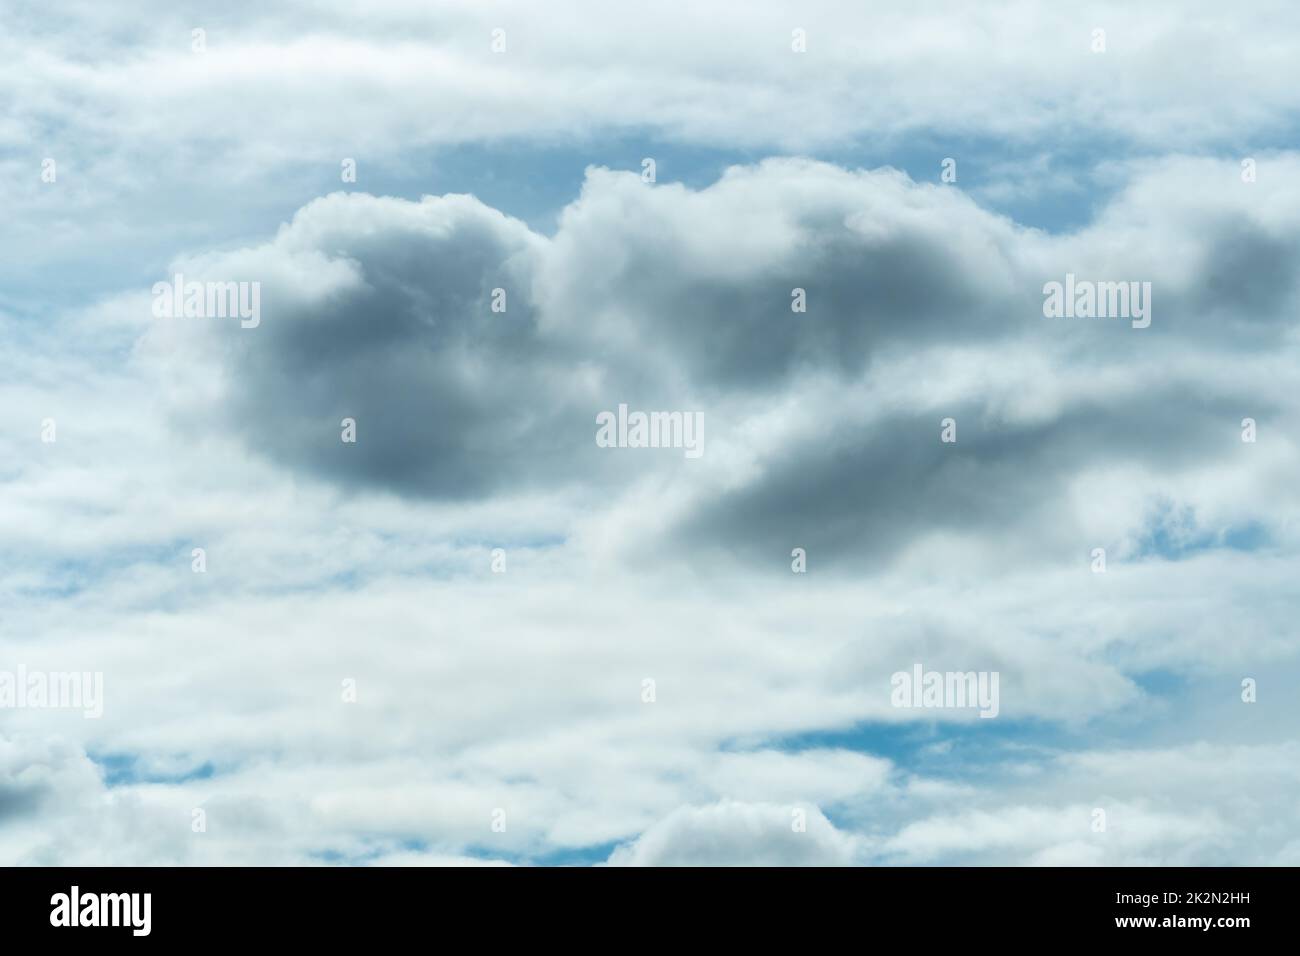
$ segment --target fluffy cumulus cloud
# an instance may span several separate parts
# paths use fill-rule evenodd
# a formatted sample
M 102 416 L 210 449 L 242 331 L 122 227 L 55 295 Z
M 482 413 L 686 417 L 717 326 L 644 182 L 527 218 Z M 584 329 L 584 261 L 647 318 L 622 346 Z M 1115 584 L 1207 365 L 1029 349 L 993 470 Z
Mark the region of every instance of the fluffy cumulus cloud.
M 1246 527 L 1274 534 L 1270 512 L 1295 506 L 1284 476 L 1296 465 L 1295 446 L 1276 428 L 1266 456 L 1238 440 L 1242 417 L 1275 424 L 1294 411 L 1294 371 L 1277 362 L 1278 349 L 1294 342 L 1295 277 L 1262 251 L 1295 245 L 1298 198 L 1285 186 L 1237 190 L 1233 200 L 1152 205 L 1146 197 L 1171 177 L 1186 196 L 1235 179 L 1233 166 L 1174 160 L 1135 172 L 1134 182 L 1085 231 L 1052 237 L 989 213 L 954 188 L 916 184 L 894 171 L 850 171 L 812 161 L 782 160 L 729 170 L 706 190 L 650 186 L 633 174 L 594 169 L 552 236 L 543 236 L 466 196 L 427 197 L 418 203 L 338 193 L 306 206 L 269 244 L 175 265 L 189 279 L 262 276 L 266 322 L 251 335 L 231 324 L 205 334 L 202 357 L 220 353 L 221 410 L 253 450 L 330 481 L 440 500 L 573 488 L 612 502 L 653 483 L 667 537 L 688 551 L 716 549 L 770 564 L 796 544 L 827 558 L 882 561 L 934 534 L 974 540 L 1002 528 L 1025 560 L 1063 559 L 1099 533 L 1079 505 L 1091 486 L 1131 475 L 1140 487 L 1097 544 L 1135 548 L 1149 535 L 1218 535 Z M 702 415 L 708 456 L 647 454 L 634 474 L 594 442 L 596 416 L 621 405 Z M 1125 319 L 1045 318 L 1043 286 L 1071 275 L 1151 282 L 1150 327 Z M 1186 491 L 1194 477 L 1209 471 L 1272 493 L 1230 503 Z M 364 435 L 362 454 L 336 439 L 342 418 L 354 417 Z M 1204 267 L 1237 247 L 1240 261 L 1220 282 Z M 1291 182 L 1300 165 L 1287 156 L 1272 167 L 1279 183 Z M 935 440 L 947 418 L 956 422 L 957 442 Z M 155 328 L 160 352 L 184 333 Z
M 839 832 L 821 813 L 814 811 L 810 822 L 803 808 L 723 803 L 712 806 L 682 809 L 649 828 L 631 847 L 619 847 L 608 861 L 613 865 L 636 866 L 689 866 L 712 865 L 763 866 L 845 866 L 854 861 L 853 839 Z
M 808 865 L 1294 863 L 1300 859 L 1296 739 L 1298 518 L 1300 162 L 1285 123 L 1295 96 L 1276 31 L 1226 38 L 1217 7 L 1175 22 L 1161 8 L 938 5 L 913 14 L 747 4 L 734 15 L 685 4 L 672 15 L 393 2 L 352 30 L 341 6 L 273 14 L 237 4 L 205 21 L 181 4 L 125 36 L 92 3 L 68 7 L 82 44 L 45 38 L 28 15 L 0 43 L 21 95 L 0 136 L 58 157 L 58 181 L 3 176 L 10 208 L 0 320 L 0 861 L 12 863 Z M 258 283 L 259 321 L 156 315 L 155 281 Z M 1150 283 L 1142 318 L 1045 316 L 1045 285 L 1066 282 Z M 700 422 L 698 449 L 602 447 L 598 421 L 621 407 Z M 922 671 L 998 675 L 996 708 L 900 706 L 897 676 Z M 23 673 L 101 673 L 103 714 L 19 704 L 2 681 Z M 997 161 L 942 183 L 936 131 L 968 144 L 999 137 Z M 630 137 L 626 164 L 583 162 L 575 179 L 551 174 L 556 136 L 578 152 Z M 853 156 L 863 137 L 925 152 L 930 176 Z M 1025 217 L 1004 200 L 1043 191 L 1035 176 L 1065 183 Z M 715 150 L 707 175 L 675 178 L 695 150 Z M 1051 203 L 1097 189 L 1075 216 L 1055 219 Z M 476 171 L 429 173 L 467 147 Z M 360 155 L 360 181 L 340 183 L 339 160 Z M 641 156 L 660 157 L 658 182 L 639 171 Z M 1257 142 L 1248 179 L 1236 143 Z M 1088 49 L 1096 26 L 1108 29 L 1105 54 Z M 790 51 L 793 29 L 807 29 L 808 53 Z M 0 148 L 0 166 L 41 167 Z

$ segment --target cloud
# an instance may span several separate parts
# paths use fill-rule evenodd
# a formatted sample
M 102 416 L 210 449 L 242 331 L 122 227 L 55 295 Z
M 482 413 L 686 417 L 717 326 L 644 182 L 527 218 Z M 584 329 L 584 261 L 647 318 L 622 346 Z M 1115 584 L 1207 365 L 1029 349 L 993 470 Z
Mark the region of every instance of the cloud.
M 264 336 L 224 342 L 232 400 L 222 406 L 253 448 L 346 483 L 375 485 L 446 498 L 481 496 L 500 485 L 542 480 L 589 443 L 556 423 L 586 415 L 581 384 L 538 331 L 528 287 L 542 240 L 520 224 L 466 196 L 431 197 L 418 204 L 338 193 L 305 207 L 272 243 L 259 249 L 176 264 L 187 279 L 230 277 L 263 283 Z M 339 440 L 344 417 L 357 421 L 360 455 Z
M 265 287 L 262 327 L 152 328 L 142 348 L 175 367 L 207 364 L 226 391 L 214 402 L 253 452 L 342 486 L 447 501 L 533 493 L 635 502 L 651 482 L 663 527 L 628 543 L 632 550 L 652 542 L 763 562 L 802 546 L 825 560 L 852 559 L 876 568 L 925 534 L 968 537 L 1013 528 L 1024 559 L 1037 560 L 1096 545 L 1077 506 L 1083 486 L 1122 468 L 1149 487 L 1124 533 L 1136 537 L 1167 489 L 1193 473 L 1249 474 L 1260 466 L 1238 434 L 1242 417 L 1276 423 L 1294 404 L 1260 377 L 1280 373 L 1273 350 L 1295 332 L 1290 274 L 1263 263 L 1255 289 L 1230 320 L 1221 321 L 1225 291 L 1202 264 L 1254 236 L 1280 250 L 1298 237 L 1276 206 L 1295 202 L 1282 186 L 1242 186 L 1235 201 L 1174 202 L 1165 179 L 1196 195 L 1196 184 L 1230 178 L 1231 166 L 1191 160 L 1142 171 L 1089 228 L 1049 236 L 985 211 L 955 188 L 916 184 L 895 171 L 855 172 L 807 160 L 773 160 L 729 171 L 706 190 L 647 185 L 634 175 L 595 168 L 549 238 L 464 195 L 407 201 L 337 193 L 309 204 L 266 245 L 180 260 L 174 270 L 216 280 L 258 277 Z M 617 452 L 595 447 L 596 416 L 619 407 L 701 414 L 708 425 L 704 459 L 683 463 L 681 454 Z M 1152 283 L 1152 326 L 1135 330 L 1126 319 L 1044 318 L 1042 286 L 1071 274 Z M 1238 524 L 1277 524 L 1262 509 L 1235 516 Z M 1269 445 L 1293 461 L 1297 448 L 1274 430 Z M 339 441 L 343 418 L 357 420 L 358 444 Z M 1300 169 L 1293 156 L 1272 162 L 1284 181 Z M 212 423 L 206 391 L 190 428 Z M 793 289 L 807 293 L 808 312 L 791 311 Z M 956 421 L 957 442 L 938 440 L 946 419 Z M 1176 264 L 1153 251 L 1183 246 Z
M 545 14 L 525 3 L 429 6 L 404 0 L 376 3 L 364 29 L 358 29 L 346 4 L 292 4 L 271 13 L 254 4 L 234 4 L 219 13 L 196 3 L 148 4 L 126 34 L 86 3 L 69 10 L 69 30 L 32 48 L 21 41 L 39 32 L 21 20 L 11 42 L 10 70 L 22 93 L 17 122 L 74 121 L 104 135 L 154 140 L 170 129 L 186 144 L 212 127 L 295 133 L 281 142 L 253 137 L 230 147 L 256 157 L 297 148 L 333 150 L 343 142 L 414 146 L 424 143 L 650 126 L 679 138 L 795 149 L 859 134 L 891 135 L 926 127 L 1022 137 L 1064 128 L 1083 140 L 1094 137 L 1146 144 L 1211 141 L 1277 122 L 1295 107 L 1286 46 L 1268 40 L 1295 15 L 1285 3 L 1271 3 L 1247 24 L 1215 3 L 1129 5 L 1097 1 L 1066 11 L 1020 3 L 1013 11 L 977 9 L 953 0 L 918 11 L 868 11 L 820 1 L 793 12 L 779 3 L 733 3 L 708 11 L 675 1 L 651 16 L 635 9 L 612 12 L 591 0 Z M 207 31 L 205 54 L 191 52 L 191 31 L 199 23 Z M 1107 52 L 1093 53 L 1093 31 L 1104 24 Z M 795 27 L 807 33 L 807 53 L 791 51 Z M 492 52 L 493 30 L 505 33 L 505 51 Z M 1237 58 L 1243 47 L 1256 51 L 1250 61 Z
M 1283 864 L 1288 851 L 1277 847 L 1275 833 L 1288 832 L 1296 813 L 1290 806 L 1274 805 L 1275 798 L 1293 787 L 1295 744 L 1200 745 L 1123 751 L 1084 751 L 1060 757 L 977 806 L 907 824 L 881 847 L 887 859 L 914 864 L 946 860 L 980 864 L 995 861 L 1017 865 L 1234 865 L 1245 857 L 1267 864 Z M 1037 801 L 1031 805 L 1018 801 L 1032 793 Z
M 0 667 L 103 672 L 104 715 L 8 710 L 0 746 L 0 860 L 25 864 L 1096 864 L 1295 862 L 1300 828 L 1294 809 L 1297 557 L 1297 198 L 1287 4 L 1249 20 L 1211 3 L 989 9 L 957 2 L 898 12 L 813 6 L 672 4 L 646 11 L 378 1 L 359 25 L 350 5 L 151 4 L 130 24 L 94 3 L 69 4 L 55 37 L 23 8 L 0 41 L 0 80 L 15 92 L 0 140 L 0 197 L 9 213 L 0 256 Z M 262 324 L 151 317 L 150 286 L 181 271 L 187 278 L 261 282 Z M 890 674 L 915 666 L 1000 673 L 999 717 L 892 706 Z M 595 415 L 620 405 L 702 413 L 706 453 L 598 448 Z M 1152 324 L 1044 317 L 1042 287 L 1065 277 L 1152 283 Z M 936 180 L 943 156 L 958 159 L 957 183 Z M 357 419 L 357 444 L 339 442 L 343 417 Z M 807 574 L 791 574 L 792 548 L 807 549 Z M 641 181 L 641 158 L 657 159 L 659 182 Z M 795 27 L 809 31 L 806 55 L 789 49 Z M 45 157 L 58 159 L 57 183 L 38 178 Z M 1106 54 L 1088 50 L 1095 27 L 1107 29 Z M 207 53 L 190 51 L 194 27 L 207 29 Z M 1242 181 L 1244 143 L 1258 179 Z
M 550 212 L 566 199 L 570 174 L 527 162 L 511 177 L 484 159 L 564 146 L 580 157 L 612 151 L 634 168 L 644 156 L 658 157 L 665 178 L 695 149 L 722 152 L 724 159 L 779 154 L 910 156 L 936 175 L 942 157 L 958 158 L 962 177 L 989 196 L 1064 188 L 1089 175 L 1091 165 L 1119 157 L 1160 155 L 1173 142 L 1190 151 L 1237 151 L 1241 144 L 1286 144 L 1298 102 L 1285 38 L 1296 12 L 1284 2 L 1269 2 L 1248 21 L 1216 2 L 1131 4 L 1093 2 L 1063 10 L 1028 3 L 986 10 L 953 0 L 918 9 L 854 10 L 839 3 L 735 3 L 703 9 L 687 1 L 662 4 L 654 15 L 583 1 L 561 13 L 521 2 L 436 5 L 395 0 L 374 4 L 362 29 L 348 3 L 226 4 L 141 3 L 128 21 L 107 18 L 91 3 L 65 4 L 57 36 L 21 10 L 0 39 L 0 83 L 13 92 L 12 108 L 0 124 L 0 194 L 11 220 L 0 241 L 0 277 L 12 303 L 37 314 L 52 298 L 70 306 L 144 279 L 182 249 L 243 242 L 314 196 L 338 188 L 342 160 L 358 160 L 361 188 L 419 195 L 431 177 L 445 182 L 456 150 L 470 150 L 469 167 Z M 41 183 L 40 163 L 48 157 L 59 165 L 58 185 Z M 1107 30 L 1108 51 L 1092 53 L 1093 29 Z M 794 29 L 807 31 L 807 53 L 791 51 Z M 505 30 L 506 52 L 492 53 L 493 30 Z M 204 53 L 193 51 L 194 29 L 206 30 Z
M 609 864 L 619 866 L 846 866 L 855 861 L 854 838 L 838 831 L 816 808 L 794 808 L 723 801 L 713 806 L 680 809 L 644 832 L 632 845 L 619 847 L 610 855 Z M 796 812 L 803 812 L 806 832 L 793 829 Z

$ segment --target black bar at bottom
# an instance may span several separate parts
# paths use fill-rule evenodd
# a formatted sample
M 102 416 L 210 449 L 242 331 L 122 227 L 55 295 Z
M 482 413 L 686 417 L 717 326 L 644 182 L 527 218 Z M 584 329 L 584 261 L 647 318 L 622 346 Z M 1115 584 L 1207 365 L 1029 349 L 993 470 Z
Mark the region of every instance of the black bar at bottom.
M 1231 945 L 1241 941 L 1288 938 L 1294 868 L 1000 868 L 633 870 L 610 869 L 122 868 L 11 868 L 0 871 L 0 914 L 7 944 L 75 936 L 78 944 L 283 941 L 329 944 L 398 942 L 411 933 L 437 932 L 426 941 L 460 947 L 459 933 L 481 934 L 483 943 L 584 941 L 604 947 L 638 939 L 666 944 L 715 936 L 727 943 L 828 940 L 841 935 L 865 945 L 884 942 L 894 932 L 925 946 L 951 941 L 983 946 L 1018 940 L 1047 942 L 1105 937 L 1118 942 Z

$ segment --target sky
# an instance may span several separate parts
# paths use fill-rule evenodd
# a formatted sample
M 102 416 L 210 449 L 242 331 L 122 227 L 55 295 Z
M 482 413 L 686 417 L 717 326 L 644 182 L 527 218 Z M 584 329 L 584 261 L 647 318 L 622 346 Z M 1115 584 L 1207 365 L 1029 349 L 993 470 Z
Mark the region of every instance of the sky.
M 0 24 L 0 864 L 36 865 L 1300 865 L 1300 485 L 1300 271 L 1300 10 L 1290 3 L 720 3 L 281 2 L 3 2 Z M 996 707 L 907 705 L 896 686 L 915 670 L 996 678 Z M 175 275 L 257 291 L 257 316 L 159 314 Z M 5 674 L 98 674 L 101 713 L 4 697 Z M 698 443 L 650 449 L 599 426 L 621 408 L 699 423 Z M 1051 314 L 1048 287 L 1122 282 L 1141 314 Z

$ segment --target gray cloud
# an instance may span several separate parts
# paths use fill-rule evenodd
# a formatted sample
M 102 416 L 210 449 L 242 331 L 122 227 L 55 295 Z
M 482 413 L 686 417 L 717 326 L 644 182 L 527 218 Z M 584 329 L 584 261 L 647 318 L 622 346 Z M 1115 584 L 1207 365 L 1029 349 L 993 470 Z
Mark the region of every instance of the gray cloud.
M 1238 313 L 1278 336 L 1295 324 L 1285 309 L 1292 280 L 1278 257 L 1290 242 L 1243 207 L 1231 216 L 1197 215 L 1184 204 L 1124 225 L 1125 209 L 1145 192 L 1137 182 L 1102 217 L 1129 245 L 1154 249 L 1185 218 L 1224 224 L 1191 237 L 1194 268 L 1134 256 L 1122 268 L 1098 229 L 1057 237 L 1022 228 L 980 209 L 954 189 L 916 185 L 894 172 L 856 173 L 800 160 L 734 169 L 706 191 L 649 186 L 635 176 L 596 169 L 550 239 L 468 197 L 405 201 L 339 194 L 312 203 L 268 245 L 177 266 L 219 277 L 265 276 L 265 320 L 255 331 L 230 326 L 203 342 L 208 356 L 220 355 L 234 423 L 254 451 L 332 482 L 434 500 L 485 499 L 524 491 L 597 493 L 616 500 L 648 474 L 662 476 L 663 532 L 694 549 L 772 560 L 797 545 L 831 558 L 858 556 L 875 566 L 926 532 L 1017 534 L 1026 559 L 1068 555 L 1088 533 L 1066 492 L 1082 475 L 1132 467 L 1169 478 L 1241 459 L 1240 419 L 1278 420 L 1289 404 L 1251 370 L 1267 357 L 1268 340 L 1240 335 L 1229 363 L 1219 345 L 1230 332 L 1212 323 L 1231 294 L 1220 275 L 1242 284 Z M 705 460 L 684 465 L 680 455 L 598 449 L 594 414 L 625 402 L 635 409 L 702 410 L 708 423 Z M 1151 329 L 1133 329 L 1126 318 L 1055 320 L 1042 315 L 1042 276 L 1078 275 L 1153 282 Z M 358 444 L 338 441 L 344 416 L 358 420 Z M 791 312 L 790 289 L 807 289 L 809 312 Z M 940 421 L 956 419 L 958 442 L 940 443 Z M 508 295 L 505 314 L 490 310 L 495 287 Z M 793 410 L 778 427 L 763 422 L 782 406 Z M 1244 256 L 1260 276 L 1233 267 Z
M 634 844 L 616 849 L 608 863 L 620 866 L 845 866 L 855 862 L 854 837 L 839 832 L 817 808 L 752 805 L 726 801 L 712 806 L 680 809 L 645 831 Z M 805 830 L 796 831 L 793 825 L 795 812 L 803 813 Z
M 237 274 L 242 279 L 271 274 L 264 292 L 264 324 L 222 340 L 226 372 L 233 382 L 229 418 L 254 450 L 345 484 L 450 499 L 484 495 L 543 482 L 572 480 L 575 460 L 593 457 L 594 410 L 561 345 L 541 336 L 529 289 L 542 241 L 521 224 L 467 197 L 429 198 L 419 205 L 340 194 L 312 203 L 270 246 L 239 256 L 230 270 L 219 259 L 186 276 Z M 339 275 L 324 291 L 311 267 L 326 260 Z M 340 442 L 343 418 L 357 421 L 357 445 Z M 503 291 L 505 312 L 492 311 L 495 289 Z M 592 422 L 589 431 L 572 427 L 583 418 Z M 359 217 L 371 221 L 367 229 L 355 228 Z

